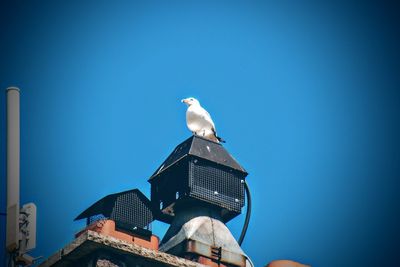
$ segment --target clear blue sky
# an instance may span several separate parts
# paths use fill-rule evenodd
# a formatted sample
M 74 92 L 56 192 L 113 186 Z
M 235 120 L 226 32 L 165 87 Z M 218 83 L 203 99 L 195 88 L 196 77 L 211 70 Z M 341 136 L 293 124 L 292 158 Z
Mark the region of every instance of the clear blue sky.
M 177 144 L 191 135 L 185 125 L 185 107 L 179 100 L 189 96 L 197 97 L 213 117 L 220 135 L 227 140 L 225 147 L 249 172 L 248 180 L 253 196 L 253 214 L 243 248 L 259 267 L 275 259 L 291 259 L 318 266 L 388 266 L 396 256 L 395 240 L 399 241 L 396 196 L 399 187 L 398 116 L 399 101 L 398 84 L 398 52 L 395 7 L 381 4 L 343 4 L 326 2 L 270 1 L 140 1 L 59 1 L 47 2 L 18 1 L 0 5 L 1 36 L 0 51 L 0 89 L 15 85 L 21 88 L 22 133 L 21 142 L 21 203 L 34 201 L 38 208 L 37 248 L 32 254 L 46 257 L 67 244 L 84 224 L 72 221 L 82 210 L 105 195 L 137 187 L 149 196 L 148 178 Z M 5 96 L 1 93 L 1 211 L 5 211 L 5 155 Z M 243 214 L 228 224 L 235 236 L 239 236 L 244 218 Z M 162 237 L 167 225 L 156 223 L 153 232 Z M 4 241 L 4 217 L 1 217 L 1 237 Z

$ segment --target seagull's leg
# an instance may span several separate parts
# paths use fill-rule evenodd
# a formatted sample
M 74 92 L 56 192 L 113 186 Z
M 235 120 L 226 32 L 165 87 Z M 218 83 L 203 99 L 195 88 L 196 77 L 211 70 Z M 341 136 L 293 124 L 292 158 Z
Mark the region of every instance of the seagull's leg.
M 205 135 L 205 129 L 203 129 L 203 138 Z

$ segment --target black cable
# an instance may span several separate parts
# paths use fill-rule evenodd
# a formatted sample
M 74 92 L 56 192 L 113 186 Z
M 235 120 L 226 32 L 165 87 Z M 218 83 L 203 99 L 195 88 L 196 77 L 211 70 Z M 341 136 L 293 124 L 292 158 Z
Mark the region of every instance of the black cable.
M 250 219 L 251 213 L 251 196 L 248 184 L 247 183 L 244 179 L 243 182 L 245 188 L 247 199 L 247 207 L 245 220 L 244 224 L 240 237 L 238 241 L 238 244 L 241 245 L 243 241 L 246 234 Z

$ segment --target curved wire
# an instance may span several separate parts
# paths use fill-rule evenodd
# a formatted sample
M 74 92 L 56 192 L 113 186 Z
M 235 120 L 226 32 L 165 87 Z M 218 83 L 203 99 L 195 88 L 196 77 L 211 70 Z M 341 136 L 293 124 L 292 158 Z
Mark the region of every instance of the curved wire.
M 246 180 L 242 180 L 243 183 L 245 188 L 247 199 L 247 207 L 245 220 L 243 228 L 240 236 L 238 242 L 239 245 L 241 246 L 247 231 L 250 219 L 251 213 L 251 196 L 248 184 L 247 184 Z

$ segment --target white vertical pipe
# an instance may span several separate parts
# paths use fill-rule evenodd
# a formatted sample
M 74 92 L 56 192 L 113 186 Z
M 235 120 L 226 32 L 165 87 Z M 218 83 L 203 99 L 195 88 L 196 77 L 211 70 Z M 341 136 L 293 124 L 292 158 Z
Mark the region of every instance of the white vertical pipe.
M 20 92 L 18 88 L 14 87 L 9 87 L 6 92 L 7 96 L 7 222 L 6 247 L 8 251 L 12 251 L 18 248 L 19 238 L 19 214 L 20 202 L 19 204 L 20 196 Z

